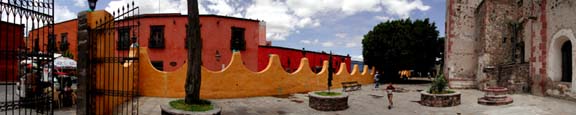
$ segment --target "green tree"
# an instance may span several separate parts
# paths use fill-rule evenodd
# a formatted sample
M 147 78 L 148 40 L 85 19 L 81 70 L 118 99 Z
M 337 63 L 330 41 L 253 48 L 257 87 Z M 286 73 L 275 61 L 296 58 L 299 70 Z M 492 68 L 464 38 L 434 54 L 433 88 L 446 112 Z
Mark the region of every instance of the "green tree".
M 396 20 L 383 22 L 377 25 L 369 32 L 365 35 L 362 41 L 363 47 L 363 55 L 365 64 L 372 66 L 379 70 L 383 71 L 384 76 L 390 81 L 390 78 L 398 78 L 398 70 L 410 69 L 425 72 L 431 71 L 434 66 L 436 57 L 439 57 L 438 38 L 438 32 L 434 23 L 430 23 L 429 19 L 411 21 L 410 19 L 404 19 L 402 20 Z

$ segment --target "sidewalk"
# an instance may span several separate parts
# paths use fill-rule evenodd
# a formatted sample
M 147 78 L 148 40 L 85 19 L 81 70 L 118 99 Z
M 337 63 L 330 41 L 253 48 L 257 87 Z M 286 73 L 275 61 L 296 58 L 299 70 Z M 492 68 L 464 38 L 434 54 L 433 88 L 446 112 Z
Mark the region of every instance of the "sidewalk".
M 350 96 L 349 101 L 350 108 L 342 111 L 328 112 L 318 111 L 308 107 L 308 99 L 306 94 L 294 94 L 289 96 L 241 98 L 235 99 L 213 99 L 217 104 L 221 106 L 223 115 L 244 115 L 248 114 L 252 115 L 256 114 L 267 115 L 273 114 L 310 115 L 334 115 L 338 114 L 345 115 L 351 114 L 358 115 L 375 115 L 386 114 L 390 115 L 403 114 L 411 115 L 416 114 L 420 115 L 437 114 L 447 114 L 454 115 L 458 114 L 467 115 L 471 114 L 502 115 L 532 115 L 536 114 L 545 115 L 567 115 L 576 113 L 576 103 L 569 101 L 552 98 L 535 96 L 527 94 L 516 94 L 510 96 L 515 100 L 512 104 L 500 106 L 487 106 L 477 104 L 477 98 L 484 96 L 483 92 L 476 90 L 456 90 L 462 92 L 462 104 L 454 107 L 447 107 L 443 108 L 422 106 L 417 103 L 420 99 L 419 91 L 423 90 L 428 88 L 429 84 L 398 84 L 394 86 L 407 90 L 404 92 L 394 94 L 394 106 L 391 110 L 387 109 L 388 103 L 386 97 L 373 97 L 372 94 L 385 95 L 383 88 L 374 90 L 372 85 L 363 86 L 362 90 L 349 92 Z M 139 97 L 139 113 L 142 115 L 156 115 L 160 114 L 160 104 L 167 103 L 175 98 Z M 336 92 L 342 89 L 335 89 Z

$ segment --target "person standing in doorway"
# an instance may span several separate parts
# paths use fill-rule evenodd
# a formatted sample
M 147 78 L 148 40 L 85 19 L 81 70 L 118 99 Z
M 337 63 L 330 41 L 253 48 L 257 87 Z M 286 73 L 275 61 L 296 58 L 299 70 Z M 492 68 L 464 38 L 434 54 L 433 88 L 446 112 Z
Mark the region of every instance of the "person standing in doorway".
M 387 86 L 386 91 L 388 95 L 387 95 L 389 103 L 388 109 L 391 109 L 393 105 L 393 100 L 392 102 L 393 97 L 393 93 L 395 89 L 395 87 L 394 87 L 392 82 L 389 82 L 391 83 Z

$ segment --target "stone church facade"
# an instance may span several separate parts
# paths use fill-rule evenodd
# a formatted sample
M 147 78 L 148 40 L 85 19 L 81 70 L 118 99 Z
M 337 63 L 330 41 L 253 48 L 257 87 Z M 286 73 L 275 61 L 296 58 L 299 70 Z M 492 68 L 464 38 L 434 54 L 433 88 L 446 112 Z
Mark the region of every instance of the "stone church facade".
M 570 0 L 447 0 L 445 64 L 444 72 L 451 88 L 476 88 L 480 89 L 489 86 L 498 86 L 507 87 L 513 93 L 531 93 L 537 95 L 550 96 L 572 100 L 576 100 L 576 49 L 574 45 L 576 41 L 576 1 Z

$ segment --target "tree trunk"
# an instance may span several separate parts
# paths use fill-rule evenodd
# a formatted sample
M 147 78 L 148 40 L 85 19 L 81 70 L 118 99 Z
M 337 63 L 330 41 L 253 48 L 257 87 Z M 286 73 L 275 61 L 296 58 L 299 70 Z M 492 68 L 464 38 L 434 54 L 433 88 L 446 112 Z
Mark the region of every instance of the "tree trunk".
M 189 25 L 187 29 L 187 42 L 191 45 L 188 45 L 188 66 L 186 82 L 185 87 L 186 94 L 185 99 L 185 103 L 189 104 L 198 103 L 200 102 L 200 96 L 201 74 L 201 57 L 202 41 L 200 35 L 199 21 L 198 0 L 188 0 L 188 23 Z

